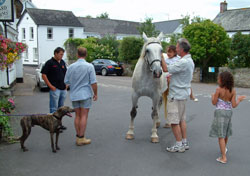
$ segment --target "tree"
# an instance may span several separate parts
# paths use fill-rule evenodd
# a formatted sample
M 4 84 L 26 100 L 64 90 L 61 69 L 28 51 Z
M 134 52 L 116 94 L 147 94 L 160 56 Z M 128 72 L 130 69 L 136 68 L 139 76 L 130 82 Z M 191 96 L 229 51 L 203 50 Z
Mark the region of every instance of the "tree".
M 192 57 L 197 65 L 202 66 L 202 68 L 206 68 L 210 66 L 220 66 L 225 65 L 230 54 L 230 45 L 231 41 L 224 29 L 220 26 L 216 24 L 209 20 L 203 20 L 205 21 L 198 22 L 194 22 L 184 28 L 183 35 L 190 43 L 191 45 L 191 49 L 190 53 L 192 54 Z
M 109 14 L 106 12 L 103 13 L 96 17 L 97 18 L 105 19 L 109 19 Z
M 137 29 L 140 33 L 142 36 L 143 32 L 149 37 L 154 37 L 158 36 L 160 32 L 155 29 L 155 25 L 152 23 L 153 19 L 151 18 L 145 18 L 145 22 L 141 23 L 142 24 L 138 27 L 137 28 Z
M 119 60 L 128 63 L 132 63 L 134 59 L 135 60 L 139 60 L 138 59 L 140 56 L 140 52 L 142 48 L 143 44 L 143 42 L 142 38 L 130 37 L 124 37 L 122 41 L 119 48 Z
M 190 15 L 183 16 L 182 14 L 183 19 L 182 17 L 180 24 L 181 23 L 183 25 L 183 29 L 184 28 L 189 25 L 193 23 L 200 23 L 205 20 L 205 19 L 199 16 L 195 16 L 191 19 Z
M 242 32 L 237 32 L 232 38 L 232 43 L 231 48 L 232 52 L 231 61 L 231 67 L 250 67 L 250 35 L 244 35 L 240 33 Z
M 90 15 L 88 15 L 84 18 L 92 18 L 92 16 Z

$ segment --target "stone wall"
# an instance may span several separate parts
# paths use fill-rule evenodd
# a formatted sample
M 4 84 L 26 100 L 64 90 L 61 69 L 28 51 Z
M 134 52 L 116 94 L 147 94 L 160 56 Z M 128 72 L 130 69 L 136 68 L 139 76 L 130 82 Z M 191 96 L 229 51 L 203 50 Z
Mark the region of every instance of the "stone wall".
M 223 72 L 224 71 L 228 71 L 232 73 L 234 77 L 235 86 L 238 87 L 250 88 L 250 68 L 243 68 L 231 69 L 227 67 L 220 67 L 219 69 L 219 73 Z M 195 68 L 195 70 L 193 74 L 193 78 L 192 82 L 201 82 L 200 79 L 200 68 Z
M 192 83 L 193 82 L 200 82 L 200 68 L 198 67 L 196 68 L 195 69 L 193 75 Z
M 234 77 L 234 82 L 236 87 L 239 87 L 250 88 L 250 68 L 243 68 L 231 69 L 227 67 L 220 67 L 219 69 L 219 73 L 223 72 L 224 71 L 228 71 L 232 73 Z

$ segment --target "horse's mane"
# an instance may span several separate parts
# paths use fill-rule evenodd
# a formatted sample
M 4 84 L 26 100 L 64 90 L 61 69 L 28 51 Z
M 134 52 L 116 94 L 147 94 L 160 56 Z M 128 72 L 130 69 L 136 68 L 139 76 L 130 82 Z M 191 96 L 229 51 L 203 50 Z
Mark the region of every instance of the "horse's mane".
M 154 42 L 159 42 L 161 45 L 161 41 L 157 38 L 153 37 L 149 38 L 148 37 L 148 41 L 144 43 L 143 47 L 141 51 L 140 58 L 138 59 L 144 59 L 145 54 L 146 50 L 146 47 L 149 43 Z

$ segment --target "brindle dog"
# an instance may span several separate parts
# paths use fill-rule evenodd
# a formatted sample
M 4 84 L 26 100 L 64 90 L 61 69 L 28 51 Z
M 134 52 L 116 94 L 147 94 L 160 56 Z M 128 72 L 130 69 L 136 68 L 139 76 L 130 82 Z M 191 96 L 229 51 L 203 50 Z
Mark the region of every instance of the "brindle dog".
M 60 127 L 62 123 L 61 121 L 64 115 L 66 115 L 71 117 L 73 116 L 69 113 L 72 112 L 74 112 L 74 109 L 69 108 L 71 107 L 64 106 L 62 107 L 61 107 L 55 112 L 51 114 L 43 115 L 35 115 L 25 116 L 21 119 L 20 123 L 22 128 L 23 133 L 21 137 L 19 138 L 20 140 L 21 148 L 22 148 L 24 152 L 28 150 L 24 145 L 25 140 L 27 139 L 31 131 L 31 129 L 34 125 L 38 125 L 47 130 L 50 132 L 51 140 L 51 146 L 53 153 L 54 151 L 55 154 L 56 150 L 60 150 L 59 146 L 58 148 L 58 140 L 60 131 Z M 54 133 L 56 133 L 56 141 L 55 146 L 56 144 L 56 148 L 55 150 L 54 143 Z

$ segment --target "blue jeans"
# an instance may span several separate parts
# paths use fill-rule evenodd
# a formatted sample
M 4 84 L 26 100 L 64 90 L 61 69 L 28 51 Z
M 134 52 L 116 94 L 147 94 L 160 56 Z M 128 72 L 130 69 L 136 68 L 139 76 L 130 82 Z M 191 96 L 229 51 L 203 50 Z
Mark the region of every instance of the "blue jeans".
M 64 102 L 66 98 L 67 92 L 68 91 L 64 90 L 57 89 L 54 91 L 50 90 L 49 92 L 50 98 L 50 113 L 53 113 L 54 112 L 59 108 L 64 105 Z

